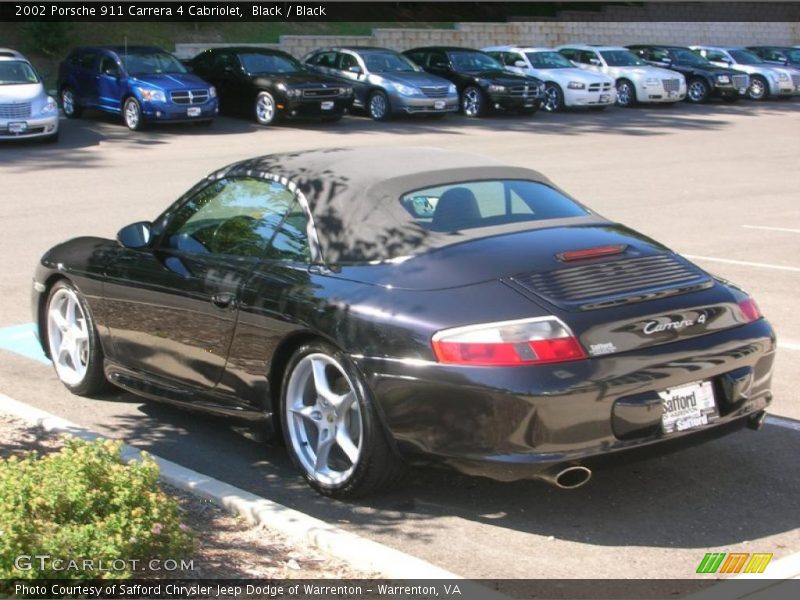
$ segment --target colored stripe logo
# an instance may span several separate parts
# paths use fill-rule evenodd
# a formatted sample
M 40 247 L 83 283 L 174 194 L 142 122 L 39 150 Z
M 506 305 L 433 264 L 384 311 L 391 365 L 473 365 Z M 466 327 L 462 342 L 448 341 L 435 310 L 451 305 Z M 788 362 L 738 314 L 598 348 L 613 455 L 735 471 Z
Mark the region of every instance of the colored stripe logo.
M 697 568 L 696 573 L 705 574 L 716 574 L 763 573 L 774 555 L 770 553 L 706 553 L 704 557 Z

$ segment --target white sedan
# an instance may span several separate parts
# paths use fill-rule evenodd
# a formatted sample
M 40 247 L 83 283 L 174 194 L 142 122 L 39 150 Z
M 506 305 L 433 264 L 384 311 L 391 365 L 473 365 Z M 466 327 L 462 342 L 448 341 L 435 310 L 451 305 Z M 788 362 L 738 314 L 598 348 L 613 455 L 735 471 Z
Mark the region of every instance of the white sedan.
M 604 108 L 615 103 L 616 99 L 615 79 L 601 73 L 594 73 L 577 67 L 556 51 L 546 48 L 511 46 L 506 45 L 489 47 L 482 49 L 502 63 L 507 70 L 536 77 L 545 82 L 545 98 L 543 106 L 547 111 L 556 112 L 566 107 L 583 107 Z
M 625 48 L 613 46 L 596 46 L 576 44 L 557 47 L 558 52 L 583 69 L 608 75 L 616 80 L 617 104 L 628 108 L 638 103 L 676 103 L 686 98 L 687 88 L 684 76 L 677 72 L 652 66 Z

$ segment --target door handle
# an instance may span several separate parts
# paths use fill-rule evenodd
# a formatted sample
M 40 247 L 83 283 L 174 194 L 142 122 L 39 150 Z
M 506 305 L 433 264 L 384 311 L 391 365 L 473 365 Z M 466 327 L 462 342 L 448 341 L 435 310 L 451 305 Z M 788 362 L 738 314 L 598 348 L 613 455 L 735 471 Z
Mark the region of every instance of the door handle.
M 218 308 L 223 309 L 234 308 L 236 305 L 236 296 L 231 293 L 222 293 L 211 296 L 211 303 Z

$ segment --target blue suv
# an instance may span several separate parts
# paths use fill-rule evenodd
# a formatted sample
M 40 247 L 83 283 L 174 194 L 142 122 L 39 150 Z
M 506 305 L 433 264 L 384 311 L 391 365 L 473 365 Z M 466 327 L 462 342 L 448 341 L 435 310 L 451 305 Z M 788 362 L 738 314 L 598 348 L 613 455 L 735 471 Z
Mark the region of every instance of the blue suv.
M 79 118 L 84 108 L 92 108 L 122 115 L 125 123 L 131 130 L 139 130 L 147 122 L 194 122 L 209 124 L 218 113 L 217 93 L 214 87 L 188 71 L 174 56 L 156 47 L 86 47 L 74 49 L 59 66 L 58 88 L 63 110 L 67 118 Z

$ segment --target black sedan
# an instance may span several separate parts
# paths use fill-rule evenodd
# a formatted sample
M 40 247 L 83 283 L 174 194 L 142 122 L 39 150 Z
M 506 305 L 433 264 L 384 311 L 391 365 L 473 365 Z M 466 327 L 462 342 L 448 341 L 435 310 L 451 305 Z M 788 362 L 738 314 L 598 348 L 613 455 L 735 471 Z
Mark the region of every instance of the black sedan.
M 627 47 L 631 52 L 653 65 L 675 71 L 684 75 L 687 83 L 686 102 L 699 104 L 707 102 L 713 95 L 729 102 L 735 102 L 744 97 L 750 84 L 748 75 L 739 71 L 715 65 L 687 47 L 659 45 L 632 45 Z
M 342 498 L 368 493 L 395 481 L 408 464 L 436 463 L 501 480 L 539 477 L 566 489 L 586 483 L 595 464 L 611 457 L 639 456 L 639 450 L 667 451 L 762 422 L 768 404 L 776 342 L 773 330 L 745 291 L 715 277 L 651 239 L 591 211 L 533 170 L 503 165 L 484 157 L 423 148 L 322 150 L 261 157 L 230 165 L 203 179 L 153 221 L 124 226 L 115 240 L 83 236 L 48 250 L 35 272 L 32 307 L 42 344 L 62 382 L 76 394 L 94 395 L 112 384 L 149 398 L 259 421 L 282 438 L 307 481 L 321 493 Z
M 537 78 L 510 72 L 498 61 L 482 51 L 459 47 L 437 47 L 413 48 L 403 53 L 418 65 L 430 73 L 448 80 L 456 85 L 459 95 L 462 112 L 469 117 L 481 117 L 492 111 L 510 110 L 526 114 L 533 114 L 540 108 L 544 99 L 545 86 L 543 81 Z
M 187 63 L 192 71 L 214 85 L 218 92 L 221 111 L 253 117 L 260 125 L 270 125 L 278 118 L 307 118 L 331 121 L 338 121 L 352 105 L 354 97 L 352 86 L 329 77 L 312 72 L 290 55 L 280 51 L 249 47 L 228 47 L 205 50 Z

